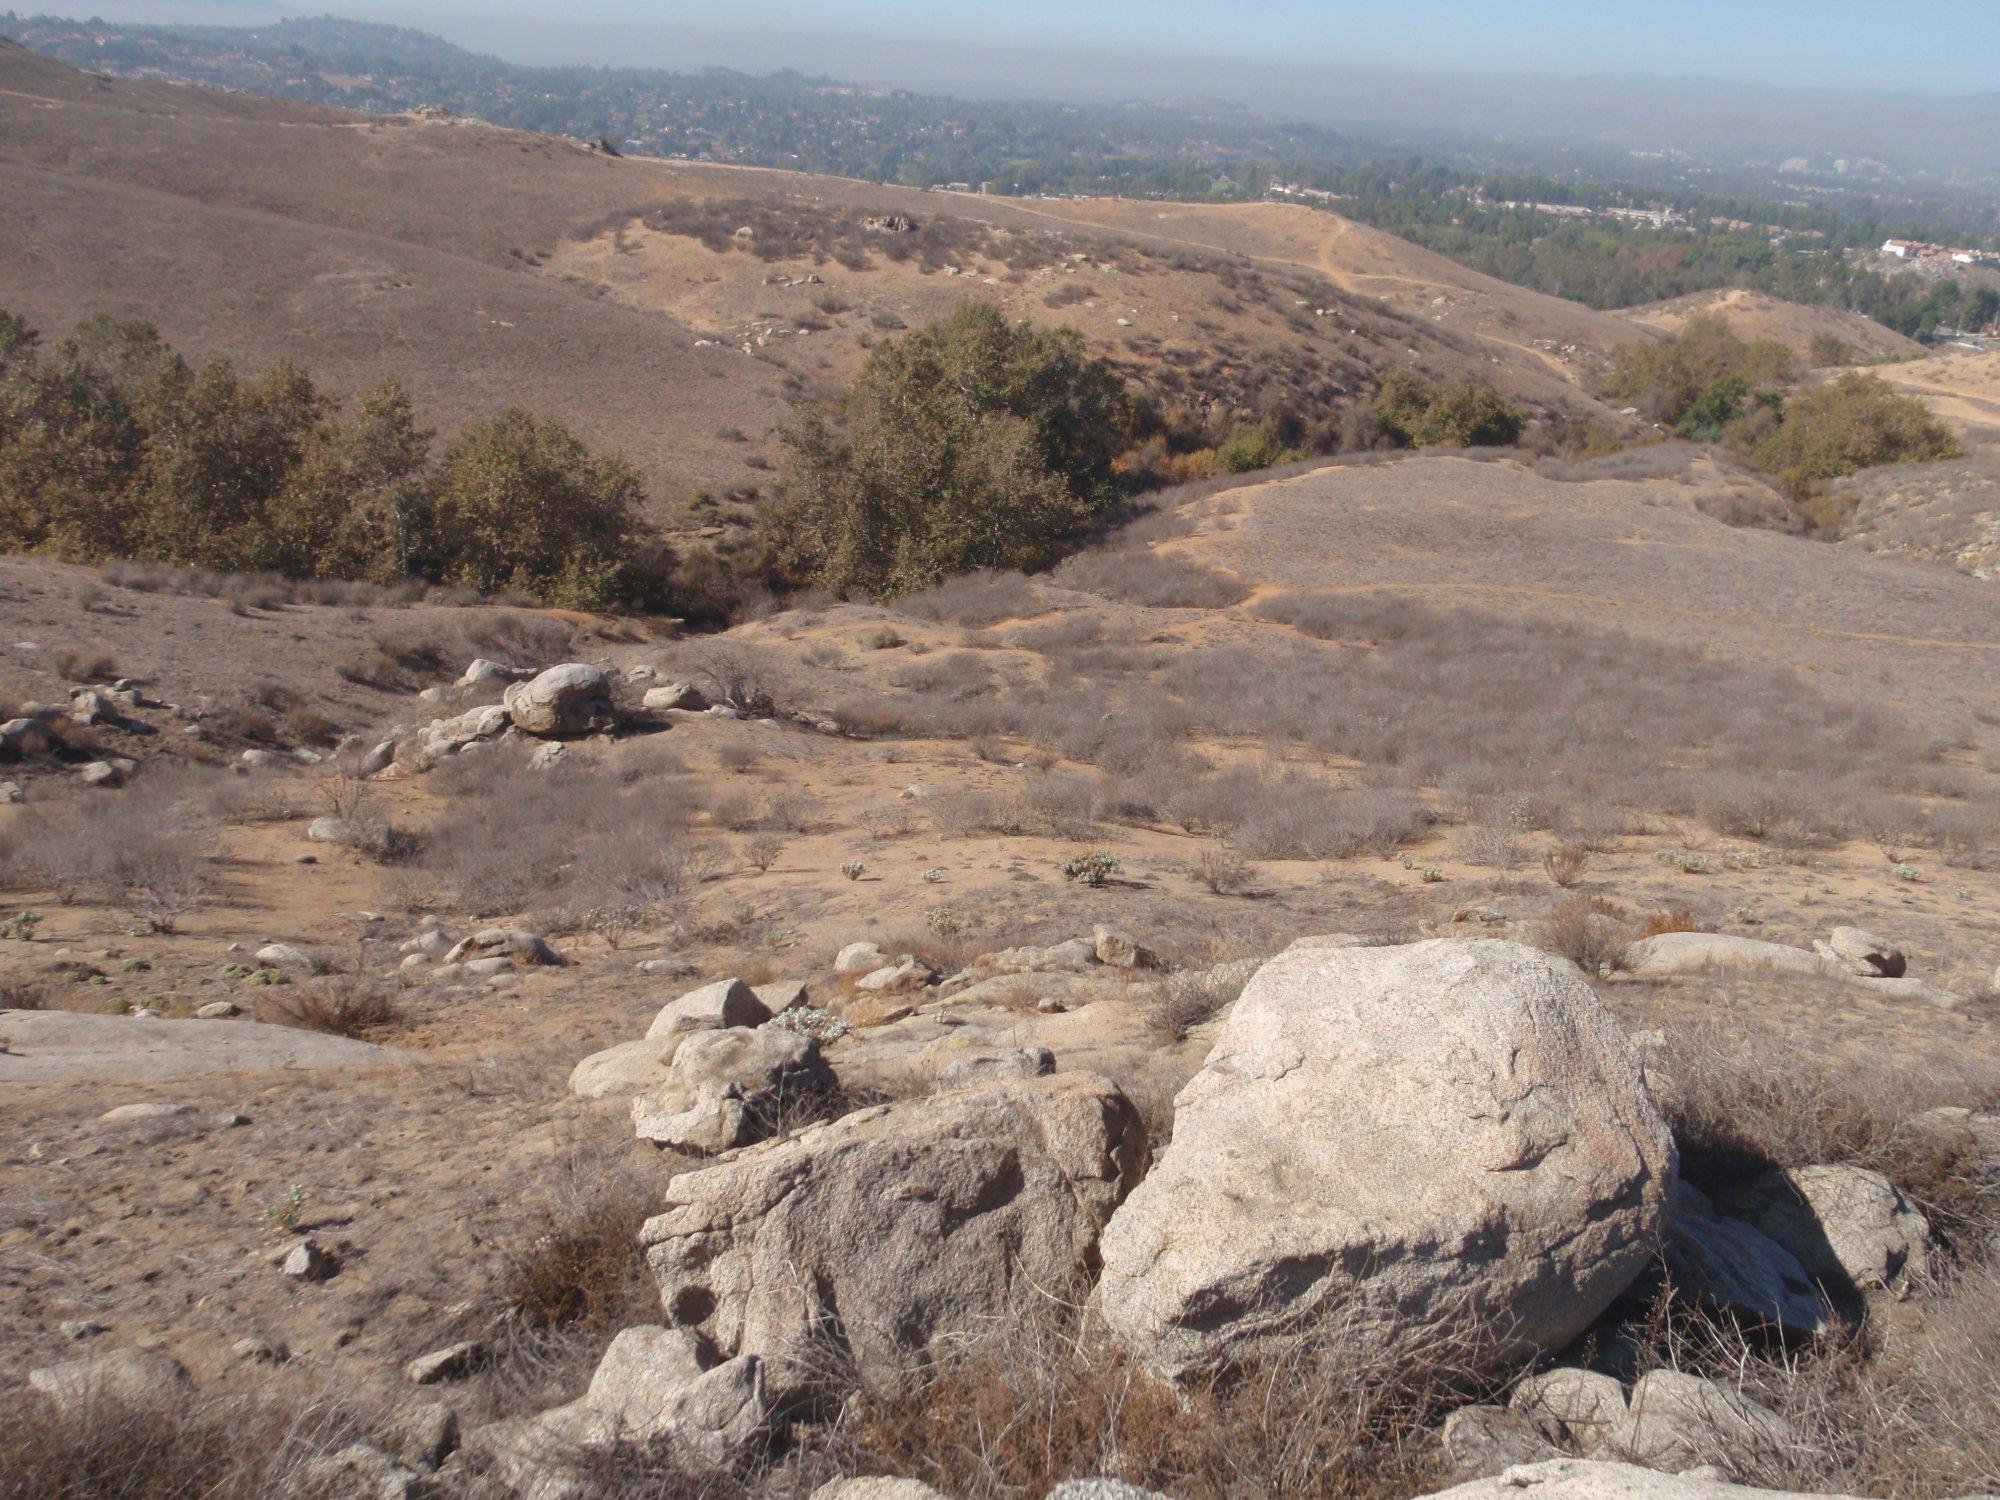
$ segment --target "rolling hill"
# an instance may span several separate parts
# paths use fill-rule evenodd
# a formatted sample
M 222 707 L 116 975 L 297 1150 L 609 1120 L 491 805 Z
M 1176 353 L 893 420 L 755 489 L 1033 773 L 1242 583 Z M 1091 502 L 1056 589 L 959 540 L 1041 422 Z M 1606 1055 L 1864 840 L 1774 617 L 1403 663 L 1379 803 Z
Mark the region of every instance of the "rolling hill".
M 7 43 L 0 50 L 0 302 L 52 334 L 96 311 L 149 318 L 190 355 L 225 355 L 252 366 L 296 358 L 342 391 L 397 372 L 444 431 L 510 401 L 549 412 L 641 467 L 663 521 L 704 490 L 751 500 L 769 480 L 768 435 L 792 398 L 831 389 L 881 336 L 979 296 L 1036 321 L 1074 326 L 1171 411 L 1220 429 L 1280 407 L 1324 416 L 1369 393 L 1380 371 L 1405 366 L 1435 380 L 1481 377 L 1538 410 L 1579 410 L 1616 423 L 1579 385 L 1608 347 L 1643 334 L 1617 319 L 1484 278 L 1383 234 L 1313 210 L 1268 204 L 1226 209 L 1106 200 L 1034 203 L 903 189 L 782 171 L 615 157 L 559 137 L 505 130 L 434 112 L 381 117 L 188 85 L 98 77 Z

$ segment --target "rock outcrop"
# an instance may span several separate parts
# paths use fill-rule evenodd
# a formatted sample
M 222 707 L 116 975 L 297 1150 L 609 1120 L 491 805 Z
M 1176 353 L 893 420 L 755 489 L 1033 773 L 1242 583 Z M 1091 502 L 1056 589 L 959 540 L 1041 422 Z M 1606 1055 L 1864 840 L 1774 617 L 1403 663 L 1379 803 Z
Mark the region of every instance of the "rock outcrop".
M 1124 1095 L 1106 1079 L 1081 1073 L 1025 1080 L 862 1110 L 669 1181 L 664 1211 L 645 1224 L 641 1237 L 670 1322 L 688 1328 L 724 1356 L 759 1355 L 774 1399 L 787 1404 L 842 1385 L 855 1369 L 897 1370 L 941 1339 L 989 1324 L 1025 1297 L 1068 1287 L 1092 1265 L 1103 1226 L 1144 1167 L 1144 1129 Z
M 614 726 L 617 716 L 610 678 L 601 668 L 585 663 L 569 663 L 549 668 L 528 681 L 512 683 L 503 693 L 502 706 L 515 727 L 528 734 L 544 737 L 584 734 Z
M 1513 942 L 1443 940 L 1400 947 L 1289 951 L 1263 966 L 1245 989 L 1202 1069 L 1177 1097 L 1173 1140 L 1105 1232 L 1100 1300 L 1106 1321 L 1155 1371 L 1174 1377 L 1256 1353 L 1319 1325 L 1378 1342 L 1388 1354 L 1460 1343 L 1453 1356 L 1492 1364 L 1560 1346 L 1574 1337 L 1644 1270 L 1655 1250 L 1676 1156 L 1622 1030 L 1571 965 Z
M 664 1147 L 712 1155 L 741 1146 L 768 1132 L 763 1120 L 783 1099 L 826 1090 L 834 1081 L 813 1038 L 787 1028 L 760 1026 L 697 1031 L 687 1035 L 674 1051 L 664 1079 L 632 1101 L 632 1116 L 638 1136 Z

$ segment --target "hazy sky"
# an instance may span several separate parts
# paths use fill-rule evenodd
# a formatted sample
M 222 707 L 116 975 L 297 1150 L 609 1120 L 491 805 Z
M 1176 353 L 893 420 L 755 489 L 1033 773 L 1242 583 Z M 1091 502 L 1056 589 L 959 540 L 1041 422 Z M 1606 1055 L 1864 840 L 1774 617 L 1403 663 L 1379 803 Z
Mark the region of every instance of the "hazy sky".
M 881 81 L 1075 94 L 1074 67 L 1037 89 L 1036 58 L 1080 51 L 1118 66 L 1102 76 L 1114 93 L 1143 56 L 1274 61 L 1294 65 L 1518 73 L 1702 75 L 1742 82 L 1940 92 L 2000 92 L 2000 0 L 1584 0 L 1142 0 L 740 0 L 569 0 L 537 5 L 525 0 L 211 0 L 99 0 L 87 6 L 42 0 L 34 8 L 86 10 L 122 19 L 265 20 L 286 10 L 400 21 L 520 61 L 619 62 L 683 67 L 714 63 L 759 69 L 794 66 Z

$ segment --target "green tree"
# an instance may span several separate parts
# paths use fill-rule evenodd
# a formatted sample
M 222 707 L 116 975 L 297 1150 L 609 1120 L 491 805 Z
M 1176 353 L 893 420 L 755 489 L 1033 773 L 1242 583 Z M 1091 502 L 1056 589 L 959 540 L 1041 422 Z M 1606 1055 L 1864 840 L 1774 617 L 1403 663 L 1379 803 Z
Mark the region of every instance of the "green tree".
M 1131 437 L 1135 408 L 1122 382 L 1105 361 L 1086 357 L 1079 333 L 1010 323 L 990 306 L 972 305 L 935 324 L 874 349 L 832 418 L 813 410 L 801 411 L 786 428 L 782 494 L 770 517 L 768 535 L 785 565 L 836 591 L 884 595 L 924 587 L 961 571 L 1043 567 L 1117 500 L 1112 463 Z
M 433 434 L 418 425 L 410 397 L 399 383 L 389 378 L 363 392 L 351 415 L 321 424 L 303 450 L 278 499 L 273 518 L 283 544 L 282 570 L 298 576 L 322 576 L 390 583 L 410 577 L 420 569 L 420 555 L 435 534 L 430 493 L 430 451 Z
M 581 609 L 600 609 L 633 598 L 640 584 L 636 561 L 644 545 L 636 521 L 644 490 L 636 472 L 621 459 L 596 456 L 560 422 L 511 407 L 497 416 L 472 424 L 445 450 L 434 487 L 421 571 L 435 580 L 488 592 L 515 591 L 552 604 Z
M 1387 431 L 1400 445 L 1417 447 L 1440 446 L 1461 447 L 1510 445 L 1517 439 L 1524 421 L 1524 413 L 1489 386 L 1468 380 L 1439 387 L 1404 369 L 1388 371 L 1381 382 L 1373 408 Z

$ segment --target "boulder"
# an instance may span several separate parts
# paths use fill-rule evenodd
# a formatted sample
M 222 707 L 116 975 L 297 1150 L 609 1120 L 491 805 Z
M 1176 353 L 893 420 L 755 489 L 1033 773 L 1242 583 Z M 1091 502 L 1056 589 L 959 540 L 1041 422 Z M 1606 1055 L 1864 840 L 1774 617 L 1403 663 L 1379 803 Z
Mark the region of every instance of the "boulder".
M 360 760 L 357 769 L 359 775 L 363 777 L 375 776 L 388 768 L 395 761 L 398 745 L 393 739 L 377 743 Z
M 938 1073 L 937 1086 L 942 1091 L 957 1090 L 1003 1080 L 1047 1076 L 1055 1071 L 1055 1058 L 1049 1048 L 1038 1046 L 1026 1048 L 1008 1048 L 983 1051 L 948 1064 Z
M 1864 978 L 1900 978 L 1906 973 L 1907 958 L 1901 950 L 1859 927 L 1841 926 L 1833 928 L 1826 942 L 1826 948 L 1833 959 L 1850 972 Z
M 632 1100 L 631 1111 L 637 1136 L 674 1149 L 712 1154 L 742 1146 L 764 1132 L 765 1116 L 786 1098 L 829 1089 L 834 1081 L 815 1042 L 806 1035 L 783 1028 L 762 1026 L 700 1031 L 689 1034 L 676 1047 L 664 1080 Z
M 1609 1451 L 1610 1436 L 1624 1424 L 1629 1403 L 1623 1385 L 1608 1375 L 1577 1367 L 1559 1367 L 1525 1377 L 1514 1389 L 1509 1408 L 1531 1419 L 1546 1435 L 1569 1444 L 1586 1457 L 1601 1456 Z
M 841 949 L 834 962 L 835 973 L 842 976 L 857 976 L 871 972 L 883 966 L 887 961 L 876 943 L 862 941 L 850 944 Z
M 1562 1453 L 1529 1416 L 1509 1408 L 1487 1405 L 1474 1405 L 1456 1409 L 1447 1416 L 1440 1433 L 1441 1445 L 1452 1472 L 1466 1476 L 1495 1474 L 1511 1466 L 1560 1457 Z
M 1337 1326 L 1393 1355 L 1462 1343 L 1453 1355 L 1490 1367 L 1568 1343 L 1648 1266 L 1676 1165 L 1673 1146 L 1620 1027 L 1571 965 L 1518 943 L 1438 940 L 1400 947 L 1296 950 L 1267 962 L 1244 989 L 1202 1069 L 1176 1097 L 1173 1140 L 1104 1234 L 1100 1299 L 1106 1321 L 1153 1370 L 1172 1378 L 1263 1351 L 1315 1326 Z
M 317 974 L 323 965 L 314 956 L 292 944 L 278 942 L 261 946 L 254 955 L 259 965 L 271 968 L 294 969 L 310 974 Z
M 29 1385 L 67 1412 L 100 1401 L 136 1406 L 184 1397 L 193 1387 L 187 1371 L 178 1361 L 160 1351 L 133 1348 L 123 1349 L 33 1369 L 28 1376 Z
M 1666 932 L 1627 945 L 1624 954 L 1625 967 L 1633 973 L 1651 975 L 1697 973 L 1716 968 L 1741 968 L 1764 971 L 1817 975 L 1825 973 L 1825 961 L 1812 952 L 1769 941 L 1719 934 L 1692 932 Z
M 1808 1492 L 1771 1490 L 1737 1485 L 1721 1479 L 1664 1473 L 1624 1463 L 1564 1458 L 1510 1468 L 1495 1476 L 1481 1478 L 1431 1493 L 1422 1500 L 1809 1500 Z M 1851 1495 L 1824 1495 L 1815 1500 L 1857 1500 Z
M 857 992 L 877 995 L 898 993 L 924 988 L 937 976 L 928 966 L 912 956 L 905 955 L 894 963 L 885 965 L 865 974 L 854 983 Z
M 455 716 L 432 721 L 423 732 L 423 750 L 431 756 L 441 756 L 456 753 L 468 745 L 496 737 L 508 729 L 510 717 L 506 709 L 500 705 L 489 704 L 474 708 Z
M 675 1040 L 646 1039 L 620 1044 L 590 1055 L 578 1062 L 569 1077 L 568 1086 L 572 1094 L 585 1099 L 597 1099 L 617 1095 L 635 1095 L 663 1081 L 669 1073 L 674 1050 L 680 1044 Z
M 707 699 L 694 684 L 687 682 L 676 682 L 648 689 L 643 695 L 642 704 L 646 709 L 656 711 L 674 710 L 701 711 L 709 706 Z
M 54 747 L 54 739 L 46 725 L 34 717 L 17 717 L 0 723 L 0 753 L 13 757 L 43 756 L 50 753 Z
M 1929 1269 L 1930 1225 L 1884 1174 L 1850 1165 L 1837 1164 L 1769 1171 L 1749 1184 L 1720 1195 L 1718 1210 L 1753 1226 L 1790 1252 L 1811 1276 L 1836 1293 L 1892 1287 L 1911 1277 L 1921 1278 Z
M 72 693 L 67 716 L 74 722 L 84 725 L 106 725 L 120 723 L 122 716 L 118 703 L 108 694 L 97 689 L 81 689 Z
M 1676 1182 L 1668 1205 L 1664 1251 L 1666 1271 L 1676 1289 L 1720 1310 L 1795 1334 L 1810 1335 L 1828 1328 L 1835 1320 L 1830 1302 L 1795 1256 L 1763 1232 L 1739 1220 L 1721 1218 L 1706 1195 L 1689 1183 Z
M 1714 1464 L 1733 1474 L 1775 1465 L 1796 1447 L 1800 1439 L 1790 1424 L 1769 1409 L 1718 1383 L 1673 1370 L 1655 1370 L 1642 1377 L 1632 1389 L 1624 1416 L 1609 1432 L 1606 1443 L 1615 1455 L 1651 1468 L 1677 1472 L 1702 1464 Z
M 1092 943 L 1093 955 L 1097 962 L 1117 968 L 1149 968 L 1158 966 L 1157 956 L 1125 932 L 1099 924 L 1094 927 Z
M 539 747 L 529 759 L 529 769 L 536 771 L 547 771 L 565 762 L 569 756 L 569 748 L 566 743 L 559 741 L 550 741 Z
M 665 1186 L 665 1211 L 645 1224 L 641 1237 L 670 1322 L 691 1328 L 722 1355 L 758 1354 L 775 1399 L 787 1404 L 846 1381 L 841 1370 L 899 1371 L 941 1339 L 972 1332 L 1009 1313 L 1023 1296 L 1042 1297 L 1072 1286 L 1092 1266 L 1103 1225 L 1145 1164 L 1144 1132 L 1136 1112 L 1115 1085 L 1095 1075 L 1071 1073 L 863 1109 L 782 1140 L 751 1147 L 725 1163 L 675 1176 Z
M 461 687 L 469 687 L 512 683 L 533 676 L 532 670 L 510 667 L 489 659 L 479 658 L 470 662 L 456 683 Z
M 807 1006 L 809 1002 L 809 991 L 805 981 L 791 980 L 756 985 L 752 987 L 754 994 L 774 1017 L 786 1011 Z
M 770 1019 L 771 1012 L 748 985 L 736 977 L 714 982 L 683 994 L 663 1007 L 656 1015 L 646 1034 L 648 1040 L 659 1040 L 689 1032 L 736 1027 L 757 1027 Z
M 610 680 L 602 669 L 586 663 L 569 663 L 547 669 L 530 680 L 513 684 L 506 689 L 501 702 L 515 727 L 526 733 L 544 737 L 582 734 L 612 727 L 617 719 Z
M 520 929 L 490 928 L 477 931 L 451 948 L 440 961 L 445 964 L 455 964 L 486 958 L 501 958 L 520 966 L 565 966 L 568 961 L 540 935 Z

